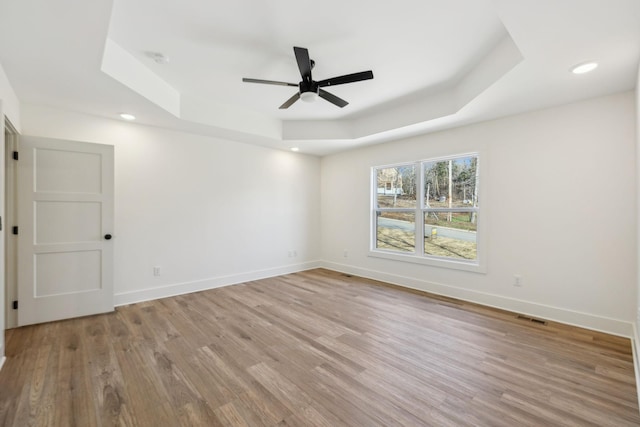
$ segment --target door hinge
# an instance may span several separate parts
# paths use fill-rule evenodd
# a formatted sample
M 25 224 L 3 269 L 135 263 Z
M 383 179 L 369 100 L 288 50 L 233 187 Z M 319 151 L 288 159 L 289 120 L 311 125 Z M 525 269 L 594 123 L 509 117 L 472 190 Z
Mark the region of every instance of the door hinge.
M 14 235 L 18 235 L 19 230 L 18 226 L 13 226 L 12 229 L 12 234 Z
M 12 303 L 12 308 L 15 310 L 19 309 L 18 308 L 18 301 L 16 300 L 15 299 Z
M 19 160 L 19 155 L 18 151 L 13 151 L 12 156 L 13 159 L 15 160 Z

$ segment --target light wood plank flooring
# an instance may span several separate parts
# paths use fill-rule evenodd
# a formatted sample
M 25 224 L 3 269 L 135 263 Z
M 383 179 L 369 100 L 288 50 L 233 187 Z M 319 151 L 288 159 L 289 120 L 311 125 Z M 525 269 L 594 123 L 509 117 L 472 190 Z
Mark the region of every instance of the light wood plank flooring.
M 14 426 L 394 426 L 627 426 L 640 424 L 630 344 L 630 340 L 552 323 L 544 325 L 516 318 L 514 314 L 439 297 L 430 296 L 324 270 L 312 271 L 118 308 L 115 313 L 7 330 L 7 361 L 0 374 L 0 426 Z

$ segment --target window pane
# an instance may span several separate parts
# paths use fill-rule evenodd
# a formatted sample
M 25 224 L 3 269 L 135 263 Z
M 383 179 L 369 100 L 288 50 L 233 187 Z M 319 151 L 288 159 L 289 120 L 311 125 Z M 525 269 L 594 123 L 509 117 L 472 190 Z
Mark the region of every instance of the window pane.
M 430 255 L 460 259 L 470 260 L 474 260 L 478 257 L 476 251 L 477 245 L 476 241 L 477 221 L 477 212 L 424 212 L 424 250 L 426 255 Z
M 467 207 L 478 207 L 477 189 L 477 156 L 469 156 L 449 160 L 424 163 L 424 171 L 425 181 L 424 185 L 425 203 L 425 207 L 438 208 Z
M 416 208 L 416 170 L 415 165 L 404 165 L 394 167 L 377 169 L 376 177 L 377 179 L 377 207 L 384 208 Z
M 390 250 L 405 252 L 415 252 L 415 216 L 414 212 L 377 212 L 376 227 L 376 248 Z

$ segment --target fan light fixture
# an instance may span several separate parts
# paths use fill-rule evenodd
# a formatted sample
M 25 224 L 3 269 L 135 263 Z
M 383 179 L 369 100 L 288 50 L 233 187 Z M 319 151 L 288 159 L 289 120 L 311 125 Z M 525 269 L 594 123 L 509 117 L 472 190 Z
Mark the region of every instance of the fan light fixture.
M 300 99 L 305 102 L 312 103 L 310 102 L 315 102 L 318 97 L 318 93 L 311 91 L 307 92 L 302 92 L 300 95 Z
M 136 119 L 137 118 L 133 115 L 128 113 L 120 113 L 120 117 L 125 120 L 130 121 L 132 121 Z
M 584 74 L 589 72 L 592 71 L 598 67 L 598 63 L 594 62 L 585 62 L 587 63 L 582 63 L 572 67 L 571 72 L 575 74 Z

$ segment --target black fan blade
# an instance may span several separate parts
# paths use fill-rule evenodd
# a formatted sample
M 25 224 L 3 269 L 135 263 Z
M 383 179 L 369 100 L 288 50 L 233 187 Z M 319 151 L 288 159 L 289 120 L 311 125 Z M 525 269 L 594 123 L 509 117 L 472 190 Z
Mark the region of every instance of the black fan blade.
M 317 83 L 319 87 L 333 86 L 343 84 L 361 81 L 364 80 L 373 79 L 373 72 L 369 70 L 369 71 L 360 72 L 341 76 L 331 78 L 319 81 Z
M 284 103 L 278 108 L 280 109 L 286 109 L 288 108 L 300 98 L 300 93 L 298 92 L 296 93 Z
M 283 82 L 267 80 L 257 79 L 247 78 L 243 78 L 242 80 L 243 82 L 256 83 L 275 85 L 287 86 L 298 87 L 298 84 Z
M 311 71 L 312 65 L 311 67 L 311 62 L 307 48 L 294 47 L 294 51 L 298 66 L 303 80 L 309 82 L 312 80 Z
M 328 101 L 341 108 L 345 107 L 348 103 L 348 102 L 322 89 L 319 89 L 319 93 L 318 93 L 320 97 Z

